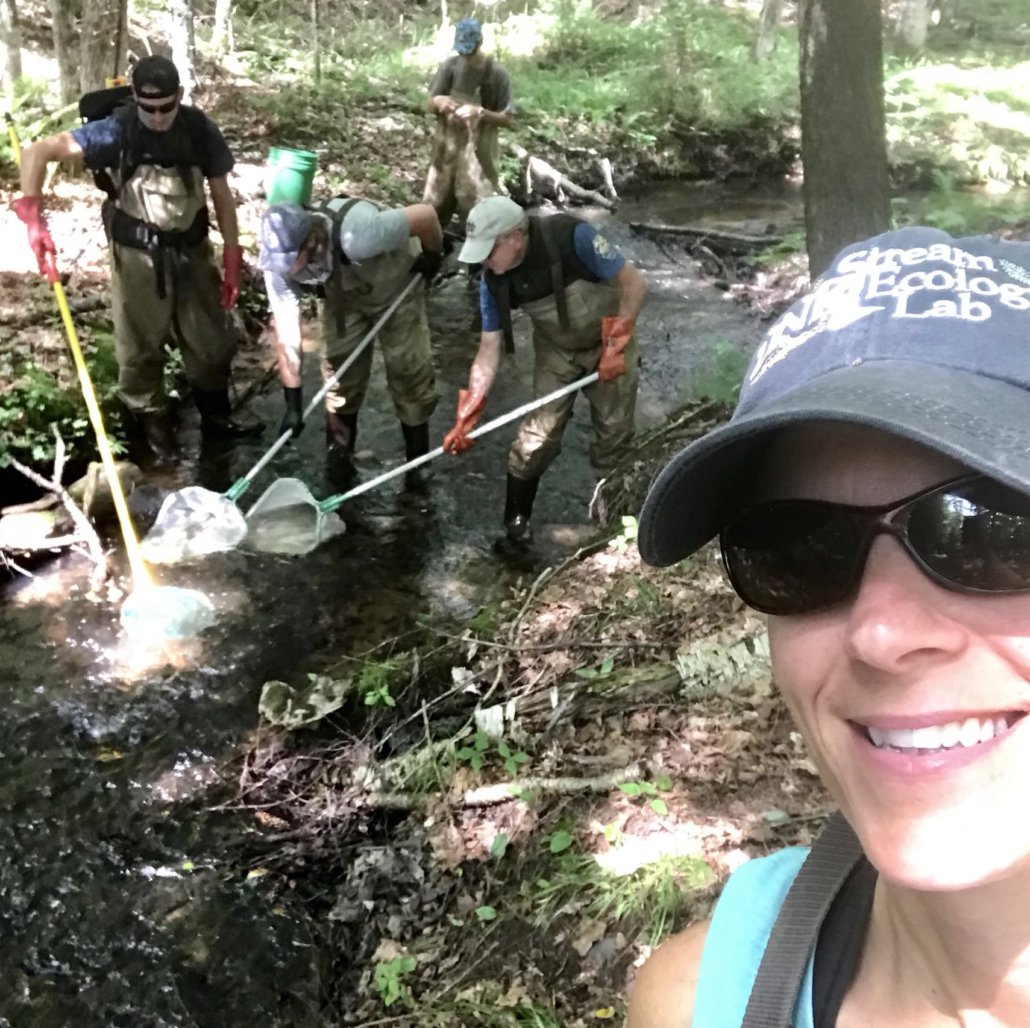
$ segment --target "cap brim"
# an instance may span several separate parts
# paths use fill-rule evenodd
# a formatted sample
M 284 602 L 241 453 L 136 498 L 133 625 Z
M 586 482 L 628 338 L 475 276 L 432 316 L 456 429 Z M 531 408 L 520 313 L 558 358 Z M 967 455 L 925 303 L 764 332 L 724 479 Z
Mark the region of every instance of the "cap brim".
M 493 248 L 496 237 L 491 237 L 486 239 L 466 239 L 458 256 L 458 260 L 463 263 L 478 264 L 486 260 Z
M 746 500 L 747 483 L 754 481 L 754 462 L 775 432 L 788 426 L 809 422 L 859 423 L 917 442 L 1022 491 L 1030 493 L 1030 427 L 1030 397 L 1026 390 L 1010 383 L 951 368 L 914 362 L 880 361 L 835 370 L 793 390 L 753 414 L 740 417 L 686 447 L 663 470 L 652 485 L 640 516 L 638 543 L 643 560 L 660 568 L 681 561 L 718 534 Z
M 258 268 L 263 271 L 268 271 L 285 277 L 293 266 L 297 259 L 299 251 L 290 252 L 276 251 L 269 251 L 262 248 L 258 258 Z

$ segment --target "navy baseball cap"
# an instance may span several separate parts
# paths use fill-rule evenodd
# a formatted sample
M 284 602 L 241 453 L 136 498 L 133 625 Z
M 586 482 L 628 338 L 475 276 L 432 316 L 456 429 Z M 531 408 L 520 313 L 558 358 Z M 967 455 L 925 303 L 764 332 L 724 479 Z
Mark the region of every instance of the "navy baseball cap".
M 1030 493 L 1030 244 L 982 236 L 956 239 L 937 229 L 914 227 L 889 232 L 843 249 L 814 287 L 775 323 L 752 358 L 732 421 L 684 448 L 655 479 L 641 513 L 637 544 L 645 561 L 666 567 L 688 556 L 719 533 L 748 500 L 748 488 L 765 448 L 779 429 L 799 423 L 826 422 L 862 424 L 920 443 L 1025 493 Z
M 313 220 L 311 213 L 299 204 L 292 202 L 283 202 L 268 207 L 261 219 L 258 268 L 285 276 L 294 264 L 311 228 Z

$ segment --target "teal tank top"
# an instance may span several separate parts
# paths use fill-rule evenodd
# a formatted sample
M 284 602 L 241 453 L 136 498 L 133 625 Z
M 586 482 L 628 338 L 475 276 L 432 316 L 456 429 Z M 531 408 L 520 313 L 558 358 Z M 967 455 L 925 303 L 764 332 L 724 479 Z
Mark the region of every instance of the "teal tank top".
M 691 1028 L 740 1028 L 754 981 L 772 928 L 787 893 L 809 851 L 808 847 L 791 847 L 764 858 L 754 859 L 741 866 L 730 876 L 717 904 L 706 938 L 701 961 Z M 814 1028 L 812 1000 L 813 948 L 792 1018 L 793 1028 Z

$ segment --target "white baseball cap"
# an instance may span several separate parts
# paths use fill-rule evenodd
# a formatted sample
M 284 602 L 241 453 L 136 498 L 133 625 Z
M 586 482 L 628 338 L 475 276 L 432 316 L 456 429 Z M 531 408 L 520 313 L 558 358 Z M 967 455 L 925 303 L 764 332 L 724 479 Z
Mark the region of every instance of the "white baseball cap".
M 506 233 L 519 226 L 525 216 L 523 208 L 509 198 L 501 195 L 495 195 L 482 200 L 470 212 L 466 221 L 466 240 L 459 254 L 459 260 L 464 263 L 479 264 L 486 260 L 492 250 L 497 237 Z

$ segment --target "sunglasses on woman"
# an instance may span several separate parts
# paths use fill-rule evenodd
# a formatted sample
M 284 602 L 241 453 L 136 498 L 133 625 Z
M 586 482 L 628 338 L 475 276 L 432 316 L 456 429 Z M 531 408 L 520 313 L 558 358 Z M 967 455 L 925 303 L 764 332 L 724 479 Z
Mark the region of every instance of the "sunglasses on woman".
M 151 115 L 158 114 L 165 114 L 170 113 L 175 110 L 179 102 L 177 98 L 162 104 L 148 104 L 138 100 L 136 102 L 139 109 Z
M 797 615 L 828 608 L 849 598 L 859 586 L 871 545 L 878 534 L 892 535 L 927 576 L 941 587 L 963 594 L 996 595 L 1030 591 L 1030 497 L 980 475 L 968 475 L 881 507 L 860 507 L 806 499 L 782 499 L 758 503 L 744 510 L 721 532 L 723 562 L 735 591 L 750 606 L 769 615 Z

